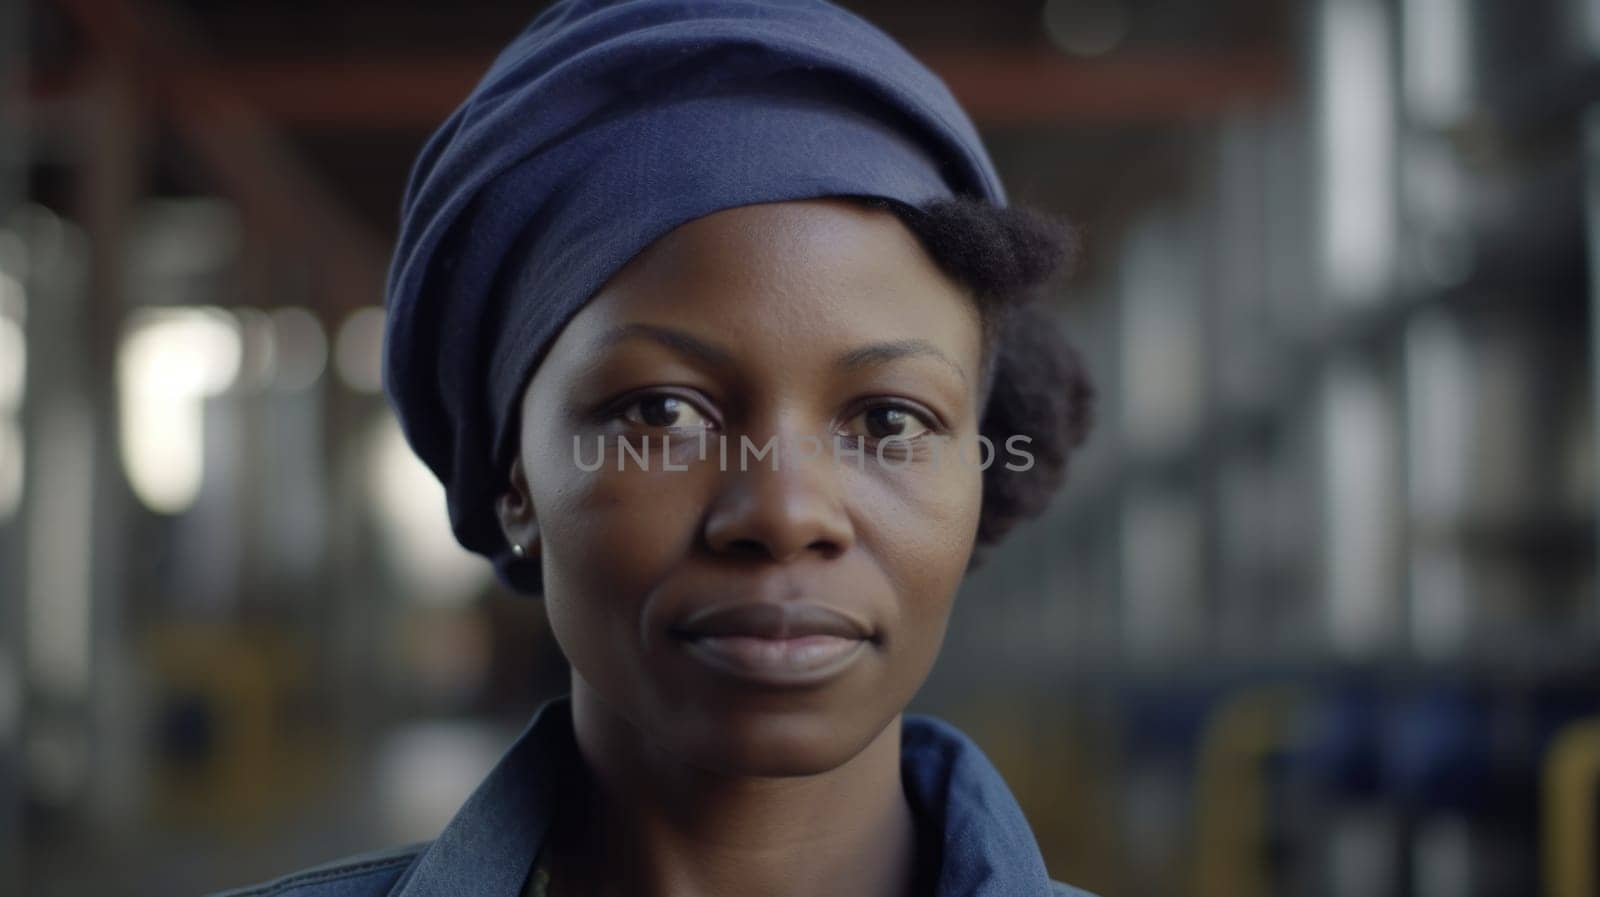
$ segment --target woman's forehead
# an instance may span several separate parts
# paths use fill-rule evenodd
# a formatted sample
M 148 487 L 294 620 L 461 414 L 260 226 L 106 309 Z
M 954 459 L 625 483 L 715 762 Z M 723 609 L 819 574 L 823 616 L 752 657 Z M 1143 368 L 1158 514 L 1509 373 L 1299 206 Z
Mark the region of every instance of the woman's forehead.
M 964 289 L 944 274 L 894 215 L 833 198 L 746 206 L 716 212 L 682 225 L 646 248 L 605 285 L 573 321 L 556 345 L 569 340 L 586 353 L 617 343 L 608 336 L 631 323 L 667 327 L 738 346 L 755 344 L 783 359 L 851 350 L 854 344 L 921 341 L 968 367 L 974 365 L 981 340 L 977 308 Z
M 891 252 L 899 263 L 927 259 L 914 238 L 894 214 L 836 196 L 812 199 L 753 204 L 724 209 L 684 222 L 654 241 L 619 271 L 614 280 L 628 277 L 630 272 L 644 267 L 661 274 L 664 267 L 682 265 L 737 269 L 742 255 L 752 249 L 761 249 L 761 258 L 749 261 L 771 262 L 785 251 L 809 256 L 811 261 L 836 258 L 842 261 L 860 261 L 859 257 Z

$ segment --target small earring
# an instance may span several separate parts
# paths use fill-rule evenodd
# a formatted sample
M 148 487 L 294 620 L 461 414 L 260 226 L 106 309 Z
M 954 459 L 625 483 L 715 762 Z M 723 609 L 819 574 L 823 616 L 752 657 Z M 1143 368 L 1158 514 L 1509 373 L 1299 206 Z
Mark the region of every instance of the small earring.
M 512 543 L 511 548 L 513 555 L 519 559 L 525 558 L 526 554 L 526 549 L 519 543 Z

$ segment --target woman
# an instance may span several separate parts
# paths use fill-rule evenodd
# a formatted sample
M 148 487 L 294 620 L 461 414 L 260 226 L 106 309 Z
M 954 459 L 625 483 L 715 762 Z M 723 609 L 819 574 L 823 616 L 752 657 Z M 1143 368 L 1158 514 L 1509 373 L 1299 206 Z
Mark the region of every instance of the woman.
M 389 294 L 386 387 L 414 448 L 445 483 L 457 538 L 491 559 L 507 584 L 542 598 L 572 672 L 572 692 L 545 705 L 437 840 L 336 862 L 245 892 L 311 895 L 809 895 L 1025 897 L 1082 893 L 1050 879 L 1015 798 L 975 744 L 942 720 L 902 713 L 936 661 L 956 591 L 977 550 L 1044 506 L 1086 429 L 1090 387 L 1045 314 L 1025 302 L 1062 266 L 1070 240 L 1051 217 L 1005 206 L 1005 193 L 971 124 L 939 81 L 882 32 L 822 0 L 622 3 L 556 2 L 530 25 L 423 150 L 407 192 Z

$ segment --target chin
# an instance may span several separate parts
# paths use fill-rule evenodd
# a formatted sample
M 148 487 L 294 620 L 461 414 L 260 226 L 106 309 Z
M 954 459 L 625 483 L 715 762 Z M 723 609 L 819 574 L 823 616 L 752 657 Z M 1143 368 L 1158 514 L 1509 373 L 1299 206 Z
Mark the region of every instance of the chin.
M 738 710 L 730 708 L 726 712 L 710 714 L 678 736 L 688 763 L 711 772 L 732 776 L 785 777 L 815 775 L 833 770 L 854 758 L 882 733 L 884 725 L 895 715 L 891 711 L 876 725 L 859 713 Z

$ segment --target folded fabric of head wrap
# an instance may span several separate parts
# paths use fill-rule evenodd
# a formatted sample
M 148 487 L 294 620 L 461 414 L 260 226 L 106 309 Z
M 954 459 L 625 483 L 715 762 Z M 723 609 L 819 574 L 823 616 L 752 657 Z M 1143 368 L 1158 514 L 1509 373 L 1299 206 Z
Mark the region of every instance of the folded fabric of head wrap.
M 751 204 L 830 196 L 878 196 L 914 205 L 959 193 L 1005 205 L 1005 191 L 970 120 L 939 78 L 876 26 L 824 0 L 560 0 L 547 8 L 501 53 L 469 96 L 428 140 L 414 165 L 402 203 L 400 232 L 388 278 L 383 383 L 409 443 L 445 486 L 452 529 L 461 544 L 492 559 L 502 581 L 524 593 L 538 590 L 537 568 L 512 556 L 493 509 L 518 448 L 520 395 L 547 348 L 578 309 L 635 254 L 677 226 L 718 210 Z

